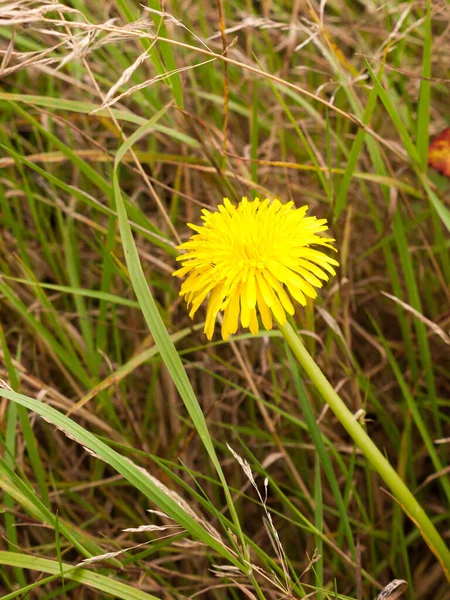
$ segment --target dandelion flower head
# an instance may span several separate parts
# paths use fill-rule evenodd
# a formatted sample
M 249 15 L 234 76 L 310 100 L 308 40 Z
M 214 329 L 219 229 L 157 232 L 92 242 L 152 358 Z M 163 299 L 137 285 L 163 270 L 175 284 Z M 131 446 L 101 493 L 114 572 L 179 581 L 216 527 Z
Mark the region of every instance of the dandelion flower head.
M 281 325 L 287 321 L 286 313 L 293 315 L 295 310 L 291 298 L 302 305 L 306 305 L 306 297 L 315 298 L 322 283 L 335 273 L 333 266 L 338 266 L 338 262 L 313 246 L 335 250 L 333 240 L 319 235 L 328 229 L 326 220 L 306 216 L 307 206 L 296 208 L 293 202 L 283 204 L 279 200 L 257 199 L 251 201 L 244 197 L 236 207 L 226 197 L 216 212 L 202 211 L 203 225 L 187 224 L 195 232 L 188 241 L 178 247 L 186 252 L 177 258 L 183 266 L 172 274 L 179 277 L 187 276 L 181 287 L 180 295 L 185 299 L 190 309 L 189 317 L 193 318 L 200 305 L 207 299 L 207 311 L 204 331 L 208 339 L 212 338 L 218 313 L 223 313 L 222 336 L 225 341 L 232 334 L 236 333 L 240 320 L 242 326 L 257 335 L 259 328 L 258 313 L 266 330 L 272 329 L 274 317 Z

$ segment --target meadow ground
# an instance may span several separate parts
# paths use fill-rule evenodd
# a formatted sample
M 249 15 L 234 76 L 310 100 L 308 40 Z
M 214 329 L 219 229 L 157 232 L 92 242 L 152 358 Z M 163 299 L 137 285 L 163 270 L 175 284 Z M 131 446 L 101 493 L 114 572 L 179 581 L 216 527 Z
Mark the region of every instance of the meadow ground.
M 403 598 L 449 600 L 444 548 L 431 552 L 425 530 L 408 516 L 385 481 L 324 402 L 314 381 L 299 366 L 277 329 L 254 335 L 243 329 L 225 343 L 218 327 L 211 342 L 203 335 L 204 306 L 191 322 L 174 276 L 178 244 L 190 236 L 186 223 L 199 223 L 202 208 L 215 209 L 225 196 L 235 203 L 243 196 L 293 201 L 329 223 L 341 266 L 313 302 L 297 307 L 293 319 L 307 347 L 336 391 L 413 493 L 446 544 L 449 538 L 450 271 L 448 179 L 427 167 L 429 139 L 449 126 L 450 8 L 446 1 L 377 1 L 169 0 L 162 9 L 158 1 L 94 0 L 0 1 L 0 380 L 0 588 L 3 598 L 201 598 L 222 599 L 335 598 L 372 599 L 394 578 L 408 582 Z

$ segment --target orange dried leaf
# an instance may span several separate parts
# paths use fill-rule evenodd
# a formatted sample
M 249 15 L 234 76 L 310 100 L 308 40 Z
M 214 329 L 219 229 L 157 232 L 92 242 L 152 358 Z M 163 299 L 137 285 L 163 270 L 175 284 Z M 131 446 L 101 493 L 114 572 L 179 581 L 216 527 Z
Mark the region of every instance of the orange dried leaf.
M 428 164 L 435 169 L 446 176 L 450 177 L 450 127 L 443 131 L 430 142 L 429 149 Z

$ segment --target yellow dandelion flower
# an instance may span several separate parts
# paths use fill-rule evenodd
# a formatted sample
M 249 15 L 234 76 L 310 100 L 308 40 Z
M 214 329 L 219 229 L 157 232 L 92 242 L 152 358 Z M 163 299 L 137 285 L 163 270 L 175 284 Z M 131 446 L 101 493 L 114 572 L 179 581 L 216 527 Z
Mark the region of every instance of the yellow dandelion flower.
M 321 237 L 320 233 L 328 229 L 326 220 L 305 216 L 309 207 L 295 208 L 293 201 L 283 205 L 278 199 L 271 201 L 267 199 L 250 201 L 245 197 L 236 207 L 226 198 L 214 214 L 204 208 L 201 226 L 187 224 L 195 232 L 188 241 L 178 247 L 186 252 L 177 258 L 184 266 L 172 274 L 179 277 L 188 276 L 182 285 L 180 293 L 190 307 L 189 315 L 192 319 L 200 306 L 208 296 L 207 314 L 204 331 L 208 339 L 212 338 L 217 315 L 223 311 L 222 336 L 224 340 L 237 331 L 239 318 L 242 326 L 257 335 L 259 329 L 258 312 L 267 331 L 273 327 L 273 317 L 281 324 L 286 323 L 286 314 L 295 314 L 291 298 L 305 306 L 307 297 L 315 298 L 323 280 L 328 280 L 328 274 L 335 275 L 333 266 L 338 266 L 338 262 L 312 246 L 320 246 L 335 250 L 332 239 Z

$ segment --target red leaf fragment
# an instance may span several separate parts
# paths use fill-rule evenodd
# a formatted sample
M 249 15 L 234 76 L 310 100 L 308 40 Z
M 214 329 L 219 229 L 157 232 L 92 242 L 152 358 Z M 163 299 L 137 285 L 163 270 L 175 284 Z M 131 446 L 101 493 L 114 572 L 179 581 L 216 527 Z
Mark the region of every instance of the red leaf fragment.
M 450 127 L 443 131 L 432 140 L 429 146 L 428 164 L 442 174 L 450 177 Z

